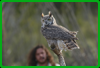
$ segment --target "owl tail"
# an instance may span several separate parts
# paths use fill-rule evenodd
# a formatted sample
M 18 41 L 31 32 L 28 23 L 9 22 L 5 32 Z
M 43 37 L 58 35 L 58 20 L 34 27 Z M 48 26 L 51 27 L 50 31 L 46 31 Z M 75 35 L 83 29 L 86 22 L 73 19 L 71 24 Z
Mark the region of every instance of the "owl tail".
M 65 40 L 64 43 L 68 50 L 79 49 L 80 49 L 80 48 L 75 41 L 76 40 L 69 40 L 71 41 Z
M 76 36 L 78 32 L 79 31 L 71 31 L 72 34 L 75 38 Z
M 77 35 L 78 31 L 72 31 L 72 34 Z

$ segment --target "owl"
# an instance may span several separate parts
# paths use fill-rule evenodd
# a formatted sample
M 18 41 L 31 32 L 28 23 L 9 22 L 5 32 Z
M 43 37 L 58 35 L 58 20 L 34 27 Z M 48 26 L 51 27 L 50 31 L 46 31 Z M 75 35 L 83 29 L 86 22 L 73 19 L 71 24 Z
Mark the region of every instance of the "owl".
M 42 12 L 41 19 L 41 24 L 42 22 L 41 31 L 42 35 L 45 37 L 48 43 L 49 47 L 51 47 L 51 45 L 55 45 L 61 50 L 66 50 L 64 51 L 68 50 L 77 49 L 75 48 L 79 49 L 79 47 L 76 41 L 77 40 L 79 39 L 76 37 L 78 31 L 70 31 L 66 28 L 57 24 L 55 19 L 51 13 L 50 10 L 48 14 L 49 15 L 44 15 Z

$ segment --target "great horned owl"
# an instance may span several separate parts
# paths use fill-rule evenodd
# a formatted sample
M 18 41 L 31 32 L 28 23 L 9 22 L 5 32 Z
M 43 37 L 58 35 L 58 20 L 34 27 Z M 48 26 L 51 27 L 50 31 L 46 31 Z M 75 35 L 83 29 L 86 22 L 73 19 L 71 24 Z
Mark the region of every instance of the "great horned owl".
M 42 12 L 41 20 L 42 24 L 41 29 L 41 31 L 43 35 L 46 39 L 48 43 L 48 44 L 50 48 L 53 43 L 54 45 L 58 46 L 59 49 L 62 50 L 64 49 L 66 52 L 66 49 L 70 50 L 78 48 L 79 50 L 79 47 L 76 42 L 76 40 L 79 38 L 76 38 L 77 32 L 78 31 L 70 31 L 64 27 L 61 26 L 57 24 L 55 19 L 51 13 L 50 11 L 48 15 L 44 15 Z

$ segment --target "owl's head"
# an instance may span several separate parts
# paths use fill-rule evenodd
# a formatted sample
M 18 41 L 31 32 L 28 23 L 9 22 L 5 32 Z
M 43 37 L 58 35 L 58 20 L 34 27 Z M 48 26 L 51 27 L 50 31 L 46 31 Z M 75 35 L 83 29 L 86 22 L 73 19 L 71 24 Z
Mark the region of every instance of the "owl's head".
M 49 11 L 48 15 L 44 15 L 42 12 L 41 17 L 42 27 L 45 27 L 47 25 L 52 25 L 56 24 L 55 18 L 53 16 L 50 11 Z

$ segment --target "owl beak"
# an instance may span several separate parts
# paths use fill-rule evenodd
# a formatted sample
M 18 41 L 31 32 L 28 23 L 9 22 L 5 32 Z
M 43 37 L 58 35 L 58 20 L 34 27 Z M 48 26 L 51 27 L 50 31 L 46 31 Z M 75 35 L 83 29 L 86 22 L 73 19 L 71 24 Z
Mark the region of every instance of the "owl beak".
M 46 24 L 48 23 L 46 22 L 45 22 Z

